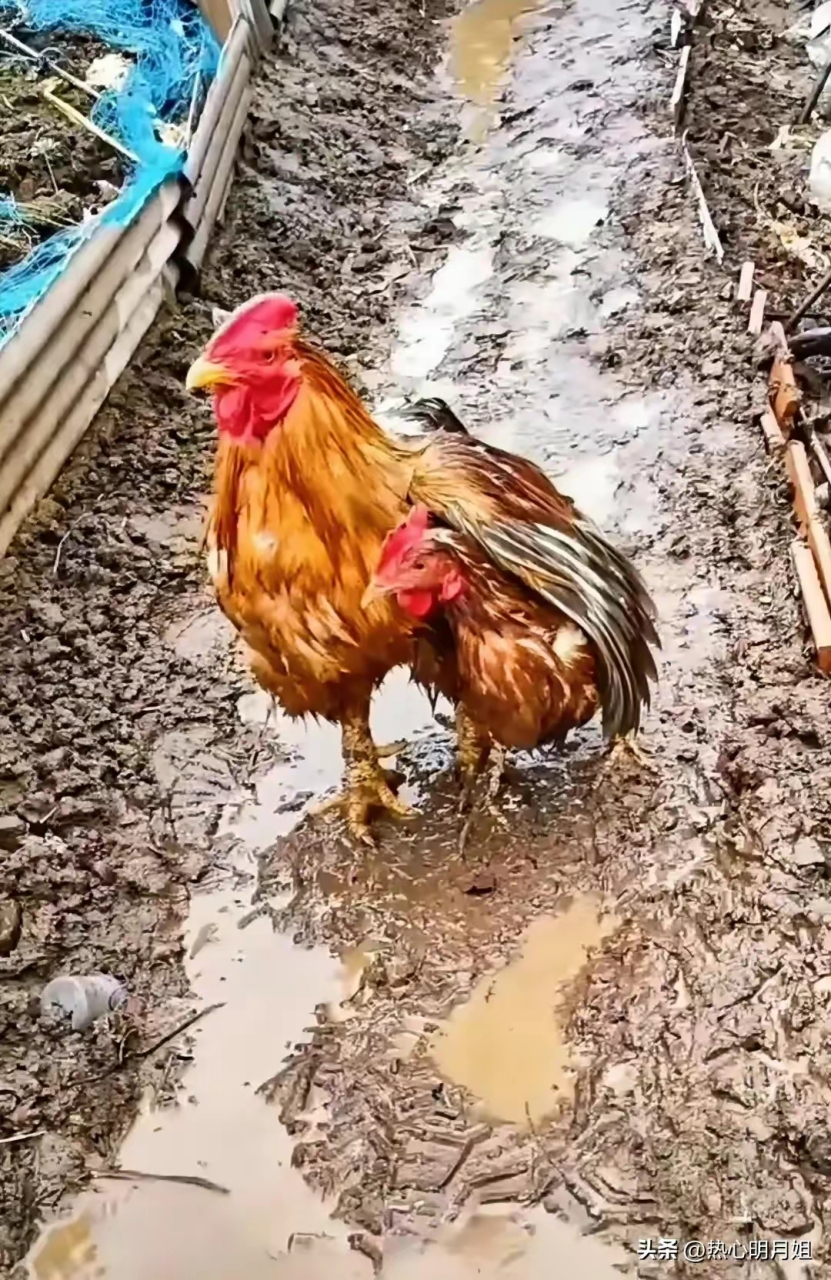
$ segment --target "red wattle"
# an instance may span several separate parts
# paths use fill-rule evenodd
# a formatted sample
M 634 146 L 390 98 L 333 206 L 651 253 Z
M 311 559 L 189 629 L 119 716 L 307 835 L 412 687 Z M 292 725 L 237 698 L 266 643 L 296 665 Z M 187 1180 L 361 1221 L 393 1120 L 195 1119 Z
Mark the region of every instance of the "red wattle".
M 400 591 L 396 597 L 399 604 L 405 611 L 418 618 L 424 618 L 431 612 L 435 604 L 435 595 L 431 592 L 426 590 Z

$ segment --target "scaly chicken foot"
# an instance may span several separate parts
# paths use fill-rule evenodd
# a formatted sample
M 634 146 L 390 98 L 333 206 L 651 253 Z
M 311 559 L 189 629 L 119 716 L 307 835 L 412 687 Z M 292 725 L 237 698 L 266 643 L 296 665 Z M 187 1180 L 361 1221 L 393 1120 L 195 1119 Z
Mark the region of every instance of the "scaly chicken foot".
M 349 831 L 353 838 L 363 843 L 374 845 L 375 841 L 370 830 L 370 818 L 378 812 L 385 812 L 396 818 L 409 818 L 414 811 L 396 796 L 393 786 L 397 776 L 379 765 L 378 751 L 372 739 L 369 727 L 369 709 L 368 704 L 365 710 L 351 715 L 342 721 L 342 733 L 344 764 L 344 787 L 341 793 L 327 799 L 309 811 L 312 816 L 321 816 L 339 809 L 343 814 Z
M 459 835 L 458 856 L 463 857 L 472 826 L 481 812 L 485 811 L 503 828 L 508 822 L 496 801 L 506 774 L 506 749 L 472 721 L 463 707 L 458 706 L 456 715 L 457 737 L 457 770 L 462 784 L 458 810 L 460 815 L 467 815 Z M 477 786 L 483 776 L 487 778 L 481 805 L 473 804 Z
M 458 843 L 458 857 L 463 858 L 469 835 L 475 821 L 482 812 L 488 813 L 497 825 L 507 829 L 508 821 L 496 800 L 506 774 L 506 749 L 500 744 L 492 743 L 486 773 L 487 782 L 481 805 L 472 804 L 473 795 L 478 779 L 474 778 L 473 783 L 465 787 L 459 812 L 463 814 L 468 806 L 469 810 L 460 833 Z
M 488 762 L 493 744 L 490 735 L 474 723 L 463 706 L 459 705 L 456 710 L 457 749 L 456 762 L 457 773 L 461 784 L 460 812 L 464 812 L 471 802 L 476 785 Z
M 648 772 L 653 773 L 657 772 L 657 767 L 651 757 L 651 753 L 639 745 L 635 732 L 619 736 L 613 740 L 603 766 L 604 775 L 612 770 L 624 760 L 631 760 Z

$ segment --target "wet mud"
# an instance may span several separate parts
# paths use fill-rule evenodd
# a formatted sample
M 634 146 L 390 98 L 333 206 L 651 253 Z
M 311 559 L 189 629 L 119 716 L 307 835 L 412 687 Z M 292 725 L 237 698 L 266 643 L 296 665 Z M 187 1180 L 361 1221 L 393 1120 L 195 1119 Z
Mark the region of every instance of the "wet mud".
M 585 0 L 540 9 L 483 0 L 461 15 L 405 2 L 377 12 L 330 3 L 296 8 L 281 47 L 261 75 L 239 175 L 198 296 L 159 323 L 86 444 L 3 565 L 3 839 L 12 876 L 6 913 L 21 921 L 1 960 L 2 1124 L 2 1261 L 10 1271 L 44 1217 L 63 1212 L 33 1246 L 27 1270 L 38 1277 L 156 1276 L 176 1241 L 176 1275 L 389 1276 L 392 1280 L 556 1273 L 792 1277 L 811 1274 L 804 1262 L 638 1259 L 638 1239 L 810 1242 L 817 1276 L 828 1272 L 828 856 L 829 757 L 826 686 L 812 664 L 788 567 L 789 503 L 770 473 L 751 414 L 756 387 L 751 345 L 732 299 L 737 265 L 752 255 L 784 299 L 799 296 L 803 267 L 757 232 L 760 129 L 776 136 L 785 100 L 806 92 L 810 74 L 780 37 L 790 10 L 712 7 L 689 101 L 690 142 L 727 249 L 725 271 L 708 262 L 668 123 L 668 15 L 661 5 Z M 658 603 L 663 641 L 660 687 L 643 736 L 653 764 L 608 764 L 597 728 L 589 725 L 561 751 L 520 758 L 497 819 L 479 814 L 461 857 L 449 725 L 397 672 L 379 698 L 373 725 L 379 740 L 406 739 L 395 760 L 418 818 L 384 830 L 377 852 L 351 849 L 338 826 L 310 822 L 303 809 L 338 780 L 336 730 L 289 724 L 252 685 L 206 592 L 196 541 L 214 430 L 207 413 L 182 394 L 184 368 L 211 328 L 211 309 L 274 286 L 300 297 L 312 331 L 336 354 L 390 426 L 406 395 L 443 393 L 482 436 L 535 457 L 634 556 Z M 31 1003 L 49 976 L 101 969 L 126 980 L 129 1008 L 81 1037 L 48 1038 Z M 755 84 L 740 106 L 726 88 L 740 11 L 758 35 L 735 63 Z M 116 1170 L 203 1180 L 210 1185 L 102 1176 Z M 716 138 L 747 138 L 727 165 Z

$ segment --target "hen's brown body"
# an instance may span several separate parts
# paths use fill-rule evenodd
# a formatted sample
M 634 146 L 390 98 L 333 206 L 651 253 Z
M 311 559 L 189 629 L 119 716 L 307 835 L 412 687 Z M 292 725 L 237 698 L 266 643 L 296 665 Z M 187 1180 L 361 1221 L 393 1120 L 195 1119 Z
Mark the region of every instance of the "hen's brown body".
M 585 635 L 566 617 L 526 591 L 518 582 L 499 572 L 465 539 L 449 533 L 441 539 L 441 552 L 463 578 L 464 590 L 443 605 L 452 652 L 444 662 L 445 681 L 452 680 L 452 697 L 465 708 L 470 721 L 497 743 L 509 748 L 532 749 L 563 737 L 592 718 L 599 706 L 595 657 Z

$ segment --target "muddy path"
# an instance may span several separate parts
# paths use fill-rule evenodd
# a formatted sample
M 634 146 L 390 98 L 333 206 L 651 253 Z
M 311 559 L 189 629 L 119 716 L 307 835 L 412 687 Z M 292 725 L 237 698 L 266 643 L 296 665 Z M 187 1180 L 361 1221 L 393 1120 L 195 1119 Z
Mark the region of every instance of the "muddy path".
M 2 1074 L 2 1146 L 2 1262 L 11 1270 L 41 1219 L 60 1206 L 70 1214 L 35 1245 L 30 1266 L 39 1277 L 189 1275 L 370 1276 L 382 1246 L 389 1277 L 587 1274 L 804 1276 L 810 1247 L 816 1275 L 831 1274 L 825 1235 L 829 1193 L 827 816 L 830 794 L 826 688 L 812 666 L 790 577 L 788 501 L 772 482 L 751 416 L 754 367 L 725 272 L 703 261 L 697 220 L 668 131 L 667 15 L 660 5 L 582 0 L 524 15 L 512 0 L 482 0 L 450 28 L 443 8 L 399 3 L 376 13 L 331 3 L 295 9 L 284 44 L 261 76 L 239 177 L 201 291 L 158 325 L 95 431 L 3 565 L 3 840 L 11 873 L 1 960 Z M 406 828 L 385 830 L 378 854 L 355 853 L 337 830 L 305 821 L 304 806 L 338 779 L 335 731 L 288 725 L 253 688 L 205 591 L 196 538 L 213 436 L 209 416 L 181 392 L 185 366 L 211 328 L 211 311 L 276 284 L 301 298 L 311 329 L 342 360 L 389 423 L 405 395 L 443 393 L 483 436 L 539 459 L 585 509 L 632 551 L 658 602 L 664 646 L 661 685 L 645 736 L 654 768 L 607 764 L 594 726 L 560 752 L 522 761 L 497 822 L 482 814 L 461 860 L 447 726 L 397 677 L 378 699 L 377 737 L 407 740 L 396 761 L 421 816 Z M 749 252 L 797 296 L 802 272 L 758 232 L 759 164 L 747 148 L 727 162 L 714 139 L 739 127 L 724 80 L 734 62 L 736 21 L 765 32 L 745 100 L 748 120 L 770 119 L 771 138 L 810 77 L 781 38 L 789 10 L 713 7 L 690 103 L 691 127 L 733 271 Z M 51 1034 L 37 1019 L 36 994 L 54 973 L 101 969 L 127 981 L 129 1008 L 81 1037 Z M 638 1258 L 638 1240 L 735 1243 L 734 1256 Z M 113 1167 L 210 1179 L 214 1186 L 97 1179 L 72 1206 L 65 1195 Z M 789 1257 L 739 1261 L 751 1240 L 787 1243 Z M 218 1004 L 199 1024 L 152 1049 L 195 1011 Z

